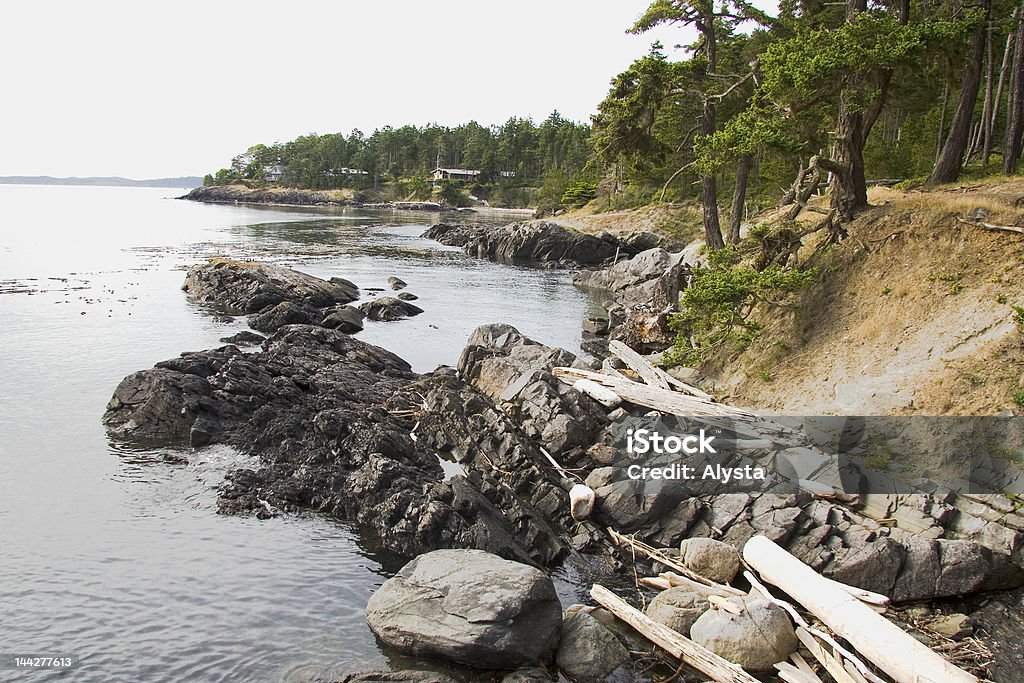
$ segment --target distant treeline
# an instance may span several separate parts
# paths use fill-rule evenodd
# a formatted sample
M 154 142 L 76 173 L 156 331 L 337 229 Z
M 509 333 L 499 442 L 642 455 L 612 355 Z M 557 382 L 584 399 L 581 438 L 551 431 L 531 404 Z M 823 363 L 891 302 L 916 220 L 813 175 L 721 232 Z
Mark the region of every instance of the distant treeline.
M 536 189 L 548 183 L 559 200 L 567 180 L 582 173 L 592 155 L 589 139 L 590 126 L 569 121 L 555 111 L 539 125 L 527 118 L 511 118 L 501 126 L 484 126 L 474 121 L 454 127 L 436 125 L 384 127 L 367 136 L 357 129 L 349 134 L 304 135 L 288 142 L 253 146 L 233 159 L 230 166 L 205 179 L 206 184 L 275 182 L 291 187 L 322 190 L 344 188 L 371 191 L 387 184 L 393 198 L 427 199 L 436 189 L 431 177 L 436 167 L 470 169 L 480 172 L 467 190 L 502 205 L 524 205 L 536 199 Z

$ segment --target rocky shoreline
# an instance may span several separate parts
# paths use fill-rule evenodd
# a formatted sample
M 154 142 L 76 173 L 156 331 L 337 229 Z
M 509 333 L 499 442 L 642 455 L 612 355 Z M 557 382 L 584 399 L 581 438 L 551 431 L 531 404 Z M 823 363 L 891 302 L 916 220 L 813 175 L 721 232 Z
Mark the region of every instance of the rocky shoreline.
M 454 213 L 473 210 L 435 202 L 363 202 L 352 199 L 342 199 L 328 191 L 307 190 L 294 188 L 248 188 L 237 186 L 201 186 L 193 189 L 178 199 L 215 203 L 259 204 L 289 206 L 331 206 L 372 209 L 386 209 Z
M 221 262 L 194 267 L 185 281 L 187 296 L 226 315 L 249 315 L 252 326 L 271 334 L 253 354 L 232 345 L 185 354 L 124 378 L 102 418 L 112 438 L 186 447 L 226 443 L 258 458 L 259 466 L 232 470 L 219 490 L 220 512 L 264 517 L 307 510 L 348 521 L 382 546 L 412 560 L 368 605 L 368 621 L 381 640 L 404 652 L 493 670 L 465 677 L 415 672 L 346 674 L 343 681 L 551 681 L 558 671 L 577 681 L 646 680 L 622 653 L 643 647 L 601 609 L 574 606 L 562 614 L 547 575 L 569 557 L 584 574 L 580 581 L 631 579 L 637 557 L 615 546 L 605 528 L 635 535 L 715 580 L 731 582 L 739 566 L 737 549 L 753 536 L 764 535 L 827 577 L 911 603 L 1020 587 L 1024 578 L 1019 562 L 1022 533 L 1008 518 L 950 503 L 917 530 L 884 524 L 838 500 L 780 489 L 704 494 L 622 475 L 629 457 L 615 446 L 624 419 L 651 419 L 650 409 L 627 403 L 612 409 L 556 377 L 554 367 L 587 370 L 614 367 L 613 360 L 591 361 L 531 340 L 506 324 L 485 325 L 471 335 L 456 367 L 417 375 L 401 357 L 357 339 L 327 320 L 353 309 L 359 288 L 344 279 L 324 280 L 260 264 Z M 623 340 L 641 352 L 658 349 L 657 329 L 688 276 L 684 259 L 646 244 L 609 268 L 578 274 L 576 283 L 612 292 L 603 337 Z M 624 246 L 576 241 L 544 226 L 516 224 L 503 230 L 438 225 L 432 232 L 486 258 L 537 257 L 561 264 L 604 263 Z M 705 599 L 674 589 L 659 596 L 647 613 L 683 633 L 708 610 Z M 597 495 L 593 513 L 573 518 L 569 492 L 582 481 Z M 1018 609 L 1009 596 L 986 604 L 972 617 L 986 628 L 999 610 Z M 709 642 L 729 629 L 703 623 Z

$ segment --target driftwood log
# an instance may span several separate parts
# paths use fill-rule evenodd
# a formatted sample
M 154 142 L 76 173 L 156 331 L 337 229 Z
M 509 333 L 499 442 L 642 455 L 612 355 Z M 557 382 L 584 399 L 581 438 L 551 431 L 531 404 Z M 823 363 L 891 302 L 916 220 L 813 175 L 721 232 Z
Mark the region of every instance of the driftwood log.
M 777 586 L 815 615 L 835 633 L 849 642 L 855 649 L 899 683 L 979 683 L 976 677 L 950 663 L 850 594 L 834 585 L 798 559 L 764 536 L 755 536 L 745 544 L 742 557 L 764 580 Z
M 670 654 L 674 657 L 720 683 L 759 683 L 756 679 L 737 665 L 724 659 L 677 632 L 651 619 L 602 586 L 596 584 L 592 587 L 591 595 L 596 602 L 636 630 L 647 639 Z

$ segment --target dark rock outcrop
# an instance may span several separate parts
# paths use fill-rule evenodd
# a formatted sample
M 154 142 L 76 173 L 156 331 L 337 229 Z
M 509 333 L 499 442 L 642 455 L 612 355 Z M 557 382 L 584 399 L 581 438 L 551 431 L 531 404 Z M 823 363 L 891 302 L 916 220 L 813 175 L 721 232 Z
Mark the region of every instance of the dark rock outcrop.
M 345 305 L 326 311 L 325 318 L 320 322 L 321 326 L 331 329 L 336 329 L 341 332 L 352 334 L 362 330 L 365 314 L 359 309 L 353 306 Z
M 369 320 L 386 321 L 393 321 L 417 315 L 423 312 L 422 308 L 405 300 L 394 297 L 387 296 L 370 300 L 360 305 L 359 309 Z
M 488 669 L 508 669 L 545 662 L 551 658 L 558 643 L 562 620 L 561 608 L 551 579 L 537 569 L 476 550 L 439 550 L 416 557 L 377 590 L 366 605 L 367 624 L 383 641 L 405 653 L 420 656 L 440 657 L 474 667 Z
M 505 324 L 492 324 L 479 327 L 471 335 L 459 359 L 458 368 L 462 377 L 505 409 L 527 435 L 536 439 L 552 453 L 561 453 L 589 446 L 608 422 L 605 409 L 589 397 L 578 392 L 556 378 L 551 371 L 556 366 L 590 367 L 566 350 L 545 346 L 526 337 L 513 327 Z
M 285 326 L 264 343 L 261 353 L 244 354 L 232 346 L 184 355 L 124 378 L 108 405 L 104 420 L 112 437 L 197 446 L 222 442 L 262 457 L 262 468 L 231 471 L 220 493 L 219 509 L 229 513 L 263 513 L 269 507 L 281 510 L 313 510 L 355 522 L 389 549 L 408 556 L 447 547 L 479 548 L 519 561 L 550 565 L 568 552 L 557 530 L 569 528 L 568 498 L 537 448 L 491 401 L 447 370 L 420 377 L 410 371 L 408 364 L 393 354 L 336 331 L 314 326 Z M 466 475 L 445 478 L 436 453 L 444 453 L 464 466 Z
M 182 288 L 190 300 L 229 315 L 242 315 L 259 313 L 284 302 L 289 302 L 299 306 L 319 309 L 355 301 L 359 296 L 358 288 L 351 282 L 338 277 L 326 280 L 284 267 L 256 262 L 241 262 L 215 258 L 207 263 L 195 266 L 189 270 Z
M 461 247 L 466 253 L 476 257 L 512 263 L 543 263 L 548 265 L 575 266 L 598 265 L 610 262 L 617 253 L 631 255 L 637 252 L 634 247 L 609 234 L 598 236 L 569 229 L 554 223 L 542 221 L 525 221 L 499 227 L 480 225 L 438 224 L 430 228 L 423 236 L 450 246 Z
M 245 330 L 244 330 L 228 337 L 221 338 L 220 341 L 225 344 L 232 344 L 240 346 L 252 346 L 261 344 L 266 339 L 264 336 Z

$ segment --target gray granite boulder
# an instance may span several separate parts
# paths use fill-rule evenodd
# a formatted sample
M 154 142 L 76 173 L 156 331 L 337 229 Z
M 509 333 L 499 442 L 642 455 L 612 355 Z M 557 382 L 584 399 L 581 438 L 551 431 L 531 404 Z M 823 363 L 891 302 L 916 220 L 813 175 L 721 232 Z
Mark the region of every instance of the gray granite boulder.
M 562 612 L 552 581 L 538 569 L 477 550 L 439 550 L 416 557 L 370 598 L 366 611 L 367 624 L 382 641 L 410 655 L 440 657 L 479 668 L 509 669 L 550 660 L 558 643 L 561 627 Z
M 709 609 L 691 627 L 690 636 L 694 641 L 722 657 L 750 671 L 759 672 L 772 670 L 775 663 L 786 660 L 798 648 L 798 641 L 789 616 L 779 607 L 763 600 L 750 598 L 733 602 L 742 603 L 742 613 L 737 615 L 721 609 Z

